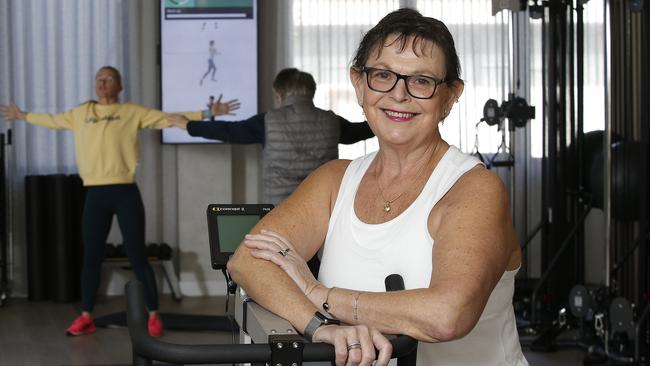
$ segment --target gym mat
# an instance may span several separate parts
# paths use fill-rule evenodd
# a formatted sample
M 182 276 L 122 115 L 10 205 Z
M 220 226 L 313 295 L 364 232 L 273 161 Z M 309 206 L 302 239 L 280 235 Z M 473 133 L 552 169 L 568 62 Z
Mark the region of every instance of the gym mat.
M 164 325 L 164 329 L 187 331 L 215 331 L 238 332 L 239 328 L 234 319 L 226 316 L 219 316 L 167 313 L 159 313 Z M 94 318 L 96 326 L 107 328 L 116 327 L 126 327 L 126 312 L 118 312 Z

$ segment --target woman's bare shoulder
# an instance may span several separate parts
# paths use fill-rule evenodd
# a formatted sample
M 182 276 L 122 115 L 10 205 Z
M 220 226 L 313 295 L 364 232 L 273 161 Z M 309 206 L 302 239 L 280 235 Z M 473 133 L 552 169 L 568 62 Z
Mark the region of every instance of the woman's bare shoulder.
M 331 196 L 336 194 L 331 193 L 338 190 L 342 177 L 349 162 L 344 160 L 335 160 L 323 164 L 307 176 L 289 196 L 285 199 L 284 204 L 289 203 L 301 205 L 308 203 L 314 203 L 320 205 L 325 201 L 329 201 Z
M 508 193 L 505 185 L 501 178 L 492 171 L 487 169 L 481 165 L 477 165 L 461 176 L 451 189 L 449 193 L 452 198 L 467 200 L 478 199 L 485 199 L 488 201 L 497 202 L 508 198 Z
M 444 218 L 449 218 L 451 213 L 455 216 L 459 215 L 471 217 L 473 212 L 500 212 L 508 209 L 509 202 L 509 198 L 507 190 L 501 178 L 494 173 L 481 165 L 477 165 L 461 176 L 437 204 L 432 209 L 429 219 L 431 233 L 435 236 Z
M 314 171 L 303 181 L 289 198 L 292 202 L 296 200 L 302 204 L 309 202 L 315 201 L 316 204 L 321 205 L 327 200 L 332 207 L 337 197 L 345 171 L 350 164 L 350 160 L 337 159 L 327 162 Z
M 325 185 L 329 186 L 333 184 L 337 188 L 345 172 L 351 161 L 343 159 L 336 159 L 328 162 L 322 165 L 313 172 L 306 180 L 306 182 L 315 183 L 318 185 Z
M 335 159 L 337 160 L 332 160 L 320 166 L 317 171 L 323 170 L 324 174 L 333 175 L 338 175 L 342 176 L 347 168 L 351 162 L 351 160 L 345 159 Z

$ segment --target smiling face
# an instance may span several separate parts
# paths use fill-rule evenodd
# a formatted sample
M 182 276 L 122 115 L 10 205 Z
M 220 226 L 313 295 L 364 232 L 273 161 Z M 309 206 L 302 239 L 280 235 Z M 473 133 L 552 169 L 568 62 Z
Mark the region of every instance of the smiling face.
M 439 137 L 438 124 L 448 113 L 453 103 L 462 94 L 462 81 L 439 84 L 431 99 L 418 99 L 408 93 L 404 79 L 399 80 L 393 89 L 387 92 L 376 92 L 368 86 L 366 73 L 352 67 L 351 76 L 359 102 L 362 106 L 371 128 L 382 142 L 398 145 L 407 145 L 425 143 L 433 138 Z M 430 41 L 420 40 L 426 44 L 413 46 L 413 39 L 407 40 L 406 47 L 400 47 L 399 42 L 394 42 L 397 36 L 390 36 L 384 46 L 375 48 L 365 63 L 366 67 L 388 70 L 405 75 L 419 75 L 441 80 L 446 79 L 445 60 L 443 52 Z

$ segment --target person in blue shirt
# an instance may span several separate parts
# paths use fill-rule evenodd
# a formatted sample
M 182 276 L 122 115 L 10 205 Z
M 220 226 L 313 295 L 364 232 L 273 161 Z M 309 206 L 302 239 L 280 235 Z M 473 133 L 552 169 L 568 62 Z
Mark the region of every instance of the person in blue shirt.
M 273 88 L 279 107 L 253 116 L 245 120 L 232 122 L 226 121 L 190 121 L 183 116 L 172 114 L 168 115 L 168 121 L 174 126 L 186 129 L 190 135 L 219 140 L 229 143 L 247 144 L 258 143 L 263 144 L 263 203 L 278 204 L 292 192 L 311 172 L 324 163 L 338 158 L 338 143 L 351 144 L 374 136 L 367 122 L 352 123 L 331 111 L 322 110 L 314 106 L 313 99 L 316 89 L 316 84 L 311 74 L 293 68 L 287 68 L 278 73 L 273 83 Z

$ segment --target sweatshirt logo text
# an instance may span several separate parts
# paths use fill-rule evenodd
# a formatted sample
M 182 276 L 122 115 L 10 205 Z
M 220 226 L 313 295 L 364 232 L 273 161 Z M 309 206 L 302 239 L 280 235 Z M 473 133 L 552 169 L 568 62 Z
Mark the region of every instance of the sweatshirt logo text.
M 109 115 L 111 116 L 93 117 L 87 117 L 85 120 L 86 123 L 97 123 L 101 121 L 111 122 L 119 120 L 122 118 L 118 115 Z

